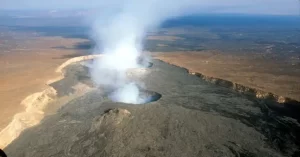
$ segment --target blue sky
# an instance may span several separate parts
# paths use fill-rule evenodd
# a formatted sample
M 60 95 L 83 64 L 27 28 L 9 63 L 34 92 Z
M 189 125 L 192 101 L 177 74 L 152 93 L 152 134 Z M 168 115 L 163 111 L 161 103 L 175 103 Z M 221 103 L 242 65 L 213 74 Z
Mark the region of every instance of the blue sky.
M 178 3 L 186 2 L 191 4 L 189 11 L 196 12 L 219 13 L 233 13 L 256 14 L 275 14 L 279 15 L 284 14 L 299 14 L 299 0 L 171 0 L 173 1 L 163 0 L 160 1 L 156 0 L 139 0 L 146 2 L 160 3 L 157 5 L 166 5 L 166 6 Z M 105 9 L 121 6 L 124 4 L 128 4 L 136 2 L 133 0 L 50 0 L 46 1 L 40 0 L 0 0 L 0 9 L 24 9 L 28 10 L 37 9 L 77 9 L 100 8 L 107 8 Z

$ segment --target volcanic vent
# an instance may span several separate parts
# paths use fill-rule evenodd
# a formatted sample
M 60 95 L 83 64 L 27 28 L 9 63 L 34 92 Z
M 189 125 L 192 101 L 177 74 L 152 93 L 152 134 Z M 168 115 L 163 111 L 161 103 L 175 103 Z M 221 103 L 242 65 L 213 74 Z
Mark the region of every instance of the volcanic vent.
M 143 89 L 142 89 L 137 86 L 133 84 L 135 83 L 131 83 L 114 91 L 108 96 L 112 101 L 117 102 L 127 103 L 134 104 L 144 104 L 152 102 L 159 100 L 162 96 L 162 95 L 156 92 Z
M 93 79 L 93 84 L 98 88 L 104 92 L 108 98 L 114 102 L 118 102 L 132 104 L 144 104 L 159 100 L 163 96 L 156 92 L 148 90 L 146 88 L 144 85 L 143 80 L 151 73 L 151 69 L 153 65 L 147 58 L 139 56 L 136 60 L 136 66 L 132 68 L 120 69 L 113 68 L 105 64 L 107 60 L 105 55 L 100 58 L 83 62 L 80 64 L 89 68 L 91 74 Z
M 142 68 L 129 69 L 127 70 L 126 75 L 128 81 L 133 81 L 133 82 L 126 84 L 126 85 L 116 89 L 107 96 L 113 101 L 116 102 L 128 103 L 133 104 L 144 104 L 152 102 L 159 100 L 162 96 L 162 95 L 156 92 L 147 90 L 142 88 L 136 84 L 134 80 L 142 80 L 143 77 L 148 77 L 146 76 L 150 73 L 150 69 L 153 65 L 154 64 L 150 62 L 145 59 L 146 58 L 138 57 L 137 62 L 140 66 Z
M 137 64 L 138 64 L 140 68 L 128 69 L 127 68 L 126 76 L 126 80 L 130 82 L 130 83 L 125 84 L 125 85 L 115 89 L 114 91 L 110 93 L 108 97 L 113 101 L 116 102 L 128 103 L 133 104 L 144 104 L 152 102 L 159 100 L 162 96 L 162 95 L 156 92 L 148 90 L 145 89 L 140 87 L 139 85 L 135 83 L 138 80 L 142 82 L 143 78 L 147 76 L 150 72 L 150 68 L 154 65 L 143 57 L 139 57 L 137 60 Z

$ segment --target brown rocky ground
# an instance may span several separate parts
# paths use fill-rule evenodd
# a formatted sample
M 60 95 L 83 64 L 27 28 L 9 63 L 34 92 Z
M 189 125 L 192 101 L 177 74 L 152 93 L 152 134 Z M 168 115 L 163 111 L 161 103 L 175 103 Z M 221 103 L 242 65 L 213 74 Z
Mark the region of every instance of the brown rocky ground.
M 157 58 L 169 63 L 189 69 L 192 72 L 197 72 L 209 76 L 222 79 L 241 84 L 245 86 L 287 97 L 300 101 L 300 63 L 293 60 L 287 61 L 265 56 L 261 54 L 256 54 L 252 53 L 246 54 L 233 54 L 223 53 L 216 51 L 202 51 L 200 52 L 190 52 L 158 53 L 153 53 L 154 58 Z
M 29 37 L 26 39 L 20 40 L 16 43 L 9 42 L 4 45 L 5 47 L 0 49 L 1 53 L 0 60 L 0 99 L 1 103 L 0 106 L 1 110 L 0 119 L 0 130 L 2 130 L 12 119 L 15 114 L 24 110 L 25 107 L 20 104 L 22 100 L 31 94 L 42 91 L 47 88 L 46 83 L 49 80 L 58 77 L 59 73 L 55 73 L 55 69 L 69 58 L 68 56 L 76 55 L 78 53 L 73 49 L 61 49 L 53 48 L 59 46 L 72 47 L 76 43 L 82 41 L 78 39 L 66 39 L 59 37 Z M 9 48 L 7 44 L 16 44 Z

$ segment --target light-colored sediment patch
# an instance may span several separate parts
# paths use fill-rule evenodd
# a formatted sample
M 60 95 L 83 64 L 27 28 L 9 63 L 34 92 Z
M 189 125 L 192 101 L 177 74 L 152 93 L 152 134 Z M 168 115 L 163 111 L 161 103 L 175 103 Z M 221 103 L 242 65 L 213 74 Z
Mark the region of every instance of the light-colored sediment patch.
M 134 69 L 129 69 L 126 73 L 127 76 L 130 77 L 146 77 L 148 73 L 149 74 L 150 73 L 149 69 L 145 68 L 132 68 Z
M 82 95 L 86 93 L 87 93 L 87 92 L 92 90 L 92 87 L 89 86 L 85 84 L 78 82 L 80 83 L 78 83 L 72 87 L 74 89 L 74 93 L 77 95 Z
M 64 68 L 69 65 L 73 63 L 82 61 L 89 60 L 100 57 L 104 56 L 100 54 L 98 55 L 90 55 L 77 57 L 70 59 L 57 68 L 56 71 L 57 72 L 61 73 Z
M 49 86 L 49 87 L 41 92 L 35 93 L 25 98 L 25 99 L 20 103 L 26 107 L 26 111 L 16 114 L 13 119 L 0 133 L 0 148 L 4 148 L 20 135 L 24 130 L 28 128 L 36 125 L 40 123 L 40 121 L 44 118 L 45 114 L 44 115 L 44 110 L 50 102 L 54 101 L 57 96 L 57 91 L 53 88 Z M 69 65 L 73 63 L 92 59 L 103 56 L 101 55 L 90 55 L 86 56 L 82 56 L 73 58 L 68 60 L 61 65 L 56 70 L 57 73 L 61 73 L 61 77 L 57 78 L 47 81 L 47 84 L 58 81 L 64 78 L 63 75 L 63 69 Z M 81 93 L 85 92 L 89 89 L 87 86 L 80 84 L 77 85 L 72 88 L 74 88 L 76 92 Z
M 83 61 L 89 60 L 103 56 L 99 54 L 100 55 L 91 55 L 76 57 L 70 59 L 65 62 L 58 67 L 55 71 L 55 72 L 63 74 L 63 72 L 62 72 L 64 68 L 73 63 Z M 59 76 L 53 79 L 47 81 L 46 84 L 48 85 L 52 83 L 56 82 L 64 78 L 64 76 L 62 75 L 60 76 Z
M 148 36 L 147 39 L 150 40 L 157 40 L 168 41 L 183 40 L 183 38 L 175 36 L 165 35 L 166 36 L 163 35 L 161 36 Z
M 161 47 L 165 47 L 169 45 L 163 44 L 157 44 L 157 46 Z

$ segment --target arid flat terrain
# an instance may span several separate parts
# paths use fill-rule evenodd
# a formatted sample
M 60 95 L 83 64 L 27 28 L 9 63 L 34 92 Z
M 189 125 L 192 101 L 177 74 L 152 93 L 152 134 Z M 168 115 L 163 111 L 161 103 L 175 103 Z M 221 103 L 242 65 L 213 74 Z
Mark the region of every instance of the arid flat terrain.
M 69 56 L 76 55 L 78 52 L 72 49 L 56 49 L 55 47 L 63 45 L 66 47 L 72 47 L 75 43 L 84 41 L 79 39 L 69 39 L 67 40 L 61 37 L 36 37 L 28 35 L 21 37 L 19 33 L 10 36 L 12 39 L 8 40 L 4 37 L 1 38 L 1 42 L 4 43 L 0 48 L 0 83 L 0 99 L 1 103 L 0 106 L 1 110 L 0 119 L 0 130 L 2 130 L 12 119 L 15 114 L 24 110 L 26 108 L 20 104 L 23 99 L 36 92 L 40 92 L 46 88 L 46 84 L 48 80 L 56 78 L 61 74 L 55 73 L 55 69 L 66 60 L 70 58 Z M 15 35 L 19 39 L 13 39 Z
M 282 96 L 291 98 L 300 101 L 300 59 L 296 59 L 287 61 L 273 58 L 269 58 L 259 53 L 255 54 L 251 53 L 250 54 L 244 53 L 245 54 L 224 53 L 217 51 L 202 51 L 198 52 L 184 52 L 162 53 L 154 53 L 153 56 L 164 61 L 178 66 L 187 68 L 191 72 L 197 72 L 207 76 L 218 78 L 241 84 L 249 87 L 267 92 L 270 92 Z

